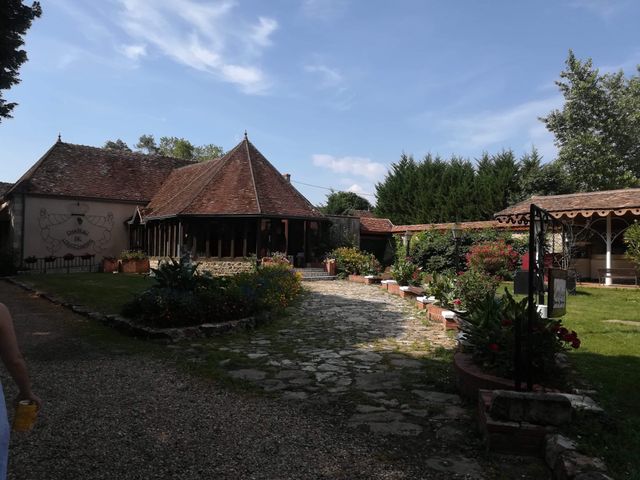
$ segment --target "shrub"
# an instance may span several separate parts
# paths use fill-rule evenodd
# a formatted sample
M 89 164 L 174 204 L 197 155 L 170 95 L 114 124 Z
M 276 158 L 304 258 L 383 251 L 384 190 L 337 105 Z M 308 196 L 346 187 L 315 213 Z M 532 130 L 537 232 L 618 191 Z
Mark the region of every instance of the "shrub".
M 481 303 L 487 297 L 494 297 L 500 281 L 497 278 L 475 269 L 471 269 L 467 271 L 460 273 L 455 280 L 456 294 L 460 301 L 460 307 L 468 311 L 471 310 Z
M 637 269 L 640 269 L 640 225 L 636 221 L 633 225 L 629 226 L 625 232 L 624 237 L 624 242 L 627 248 L 625 255 L 630 261 L 634 263 Z
M 286 265 L 276 264 L 261 267 L 255 272 L 245 273 L 232 277 L 216 277 L 197 271 L 197 264 L 192 264 L 188 258 L 183 257 L 179 260 L 162 261 L 158 268 L 153 270 L 156 282 L 154 286 L 141 294 L 123 308 L 123 315 L 136 319 L 142 323 L 160 328 L 178 327 L 209 323 L 213 323 L 242 318 L 259 311 L 270 310 L 279 310 L 289 305 L 301 291 L 301 282 L 299 276 Z
M 507 378 L 513 378 L 515 349 L 514 334 L 514 325 L 519 321 L 523 332 L 527 330 L 528 316 L 527 310 L 528 298 L 517 302 L 506 290 L 504 295 L 500 298 L 488 295 L 474 308 L 462 316 L 462 320 L 460 328 L 463 333 L 461 343 L 466 351 L 472 354 L 474 361 L 485 371 Z M 558 371 L 555 359 L 556 354 L 563 351 L 568 347 L 579 348 L 580 342 L 575 332 L 570 332 L 561 326 L 561 321 L 554 319 L 543 319 L 537 313 L 531 339 L 532 345 L 531 355 L 532 375 L 534 381 L 553 380 Z
M 123 260 L 144 260 L 148 258 L 146 254 L 144 252 L 136 250 L 123 250 L 120 255 L 120 259 Z
M 286 253 L 282 252 L 273 252 L 268 256 L 262 258 L 262 263 L 266 263 L 281 264 L 290 265 L 290 263 Z
M 408 285 L 416 286 L 421 284 L 422 280 L 422 276 L 419 267 L 412 262 L 410 258 L 406 258 L 395 261 L 397 262 L 391 267 L 391 274 L 393 279 L 397 281 L 399 285 L 404 286 L 410 286 Z
M 336 266 L 338 274 L 345 276 L 350 274 L 355 275 L 374 275 L 380 272 L 380 264 L 374 255 L 360 250 L 354 247 L 339 247 L 328 254 L 326 258 L 332 258 L 336 260 Z
M 455 306 L 454 301 L 458 298 L 456 287 L 455 279 L 453 275 L 446 273 L 442 274 L 434 273 L 430 282 L 426 286 L 426 292 L 435 298 L 438 304 L 443 307 L 451 307 Z
M 503 278 L 508 278 L 516 268 L 519 260 L 519 256 L 512 246 L 508 244 L 503 240 L 499 240 L 494 242 L 484 242 L 471 247 L 466 257 L 468 268 L 485 272 L 489 275 L 495 276 L 499 276 Z

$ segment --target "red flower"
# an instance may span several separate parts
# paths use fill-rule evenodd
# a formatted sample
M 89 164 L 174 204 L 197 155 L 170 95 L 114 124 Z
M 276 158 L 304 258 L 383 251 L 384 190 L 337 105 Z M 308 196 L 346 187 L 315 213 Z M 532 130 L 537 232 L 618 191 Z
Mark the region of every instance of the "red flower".
M 577 338 L 571 342 L 571 344 L 572 348 L 576 349 L 580 347 L 581 343 L 581 341 Z
M 568 330 L 564 327 L 559 327 L 557 331 L 558 336 L 562 338 L 563 337 L 568 334 Z
M 498 352 L 500 349 L 498 345 L 499 344 L 494 343 L 490 343 L 488 347 L 491 351 L 496 352 Z
M 458 298 L 454 299 L 452 303 L 457 306 L 461 305 L 462 303 L 463 302 L 459 299 Z
M 503 319 L 501 323 L 501 325 L 505 327 L 513 325 L 512 324 L 512 320 L 508 319 Z

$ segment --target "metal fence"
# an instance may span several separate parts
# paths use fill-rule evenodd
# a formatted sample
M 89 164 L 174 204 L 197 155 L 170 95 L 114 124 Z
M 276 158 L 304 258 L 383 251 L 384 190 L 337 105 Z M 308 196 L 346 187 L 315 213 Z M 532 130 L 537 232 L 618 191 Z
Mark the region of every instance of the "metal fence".
M 96 260 L 95 255 L 83 255 L 74 257 L 66 256 L 60 257 L 52 256 L 39 258 L 33 257 L 29 257 L 24 259 L 19 269 L 20 273 L 69 273 L 92 272 L 98 272 L 99 264 Z

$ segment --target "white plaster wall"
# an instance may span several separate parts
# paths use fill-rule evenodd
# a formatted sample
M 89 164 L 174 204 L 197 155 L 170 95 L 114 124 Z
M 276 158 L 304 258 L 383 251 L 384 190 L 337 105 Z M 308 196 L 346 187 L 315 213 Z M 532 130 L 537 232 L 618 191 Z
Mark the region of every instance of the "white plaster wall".
M 127 226 L 124 222 L 131 218 L 137 206 L 131 204 L 43 197 L 27 196 L 25 200 L 25 215 L 24 248 L 23 257 L 33 256 L 44 257 L 49 255 L 62 256 L 70 252 L 76 256 L 88 253 L 95 254 L 97 259 L 107 256 L 118 256 L 121 251 L 128 248 L 129 239 Z

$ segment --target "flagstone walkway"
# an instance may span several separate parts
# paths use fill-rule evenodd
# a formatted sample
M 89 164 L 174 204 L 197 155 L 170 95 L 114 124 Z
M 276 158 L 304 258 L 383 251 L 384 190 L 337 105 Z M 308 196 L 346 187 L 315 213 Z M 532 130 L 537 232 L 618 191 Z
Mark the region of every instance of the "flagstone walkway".
M 427 323 L 426 318 L 408 302 L 371 286 L 342 281 L 305 283 L 308 292 L 302 304 L 288 317 L 271 328 L 256 331 L 249 335 L 214 340 L 210 343 L 192 345 L 206 352 L 215 352 L 214 359 L 231 378 L 244 380 L 268 392 L 280 392 L 284 398 L 328 403 L 334 401 L 351 407 L 352 413 L 348 420 L 348 426 L 365 428 L 376 434 L 414 436 L 420 435 L 424 430 L 444 429 L 445 435 L 461 437 L 465 434 L 457 429 L 459 423 L 468 425 L 468 413 L 457 394 L 453 393 L 449 368 L 450 360 L 447 350 L 454 348 L 455 340 L 443 331 L 441 325 Z

